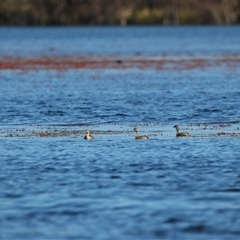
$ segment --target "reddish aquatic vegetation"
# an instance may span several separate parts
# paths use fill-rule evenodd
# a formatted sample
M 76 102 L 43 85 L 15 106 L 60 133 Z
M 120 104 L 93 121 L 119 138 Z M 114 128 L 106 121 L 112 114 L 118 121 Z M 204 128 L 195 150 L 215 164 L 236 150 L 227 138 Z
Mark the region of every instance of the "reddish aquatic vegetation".
M 93 69 L 104 69 L 108 68 L 117 69 L 136 68 L 143 69 L 147 69 L 151 68 L 159 70 L 181 70 L 202 69 L 215 66 L 236 67 L 240 67 L 240 56 L 234 55 L 230 57 L 217 57 L 213 59 L 203 58 L 198 58 L 192 57 L 188 58 L 180 56 L 176 58 L 167 57 L 169 58 L 164 57 L 157 59 L 152 59 L 149 57 L 144 58 L 136 57 L 127 58 L 119 60 L 118 56 L 114 57 L 114 56 L 99 57 L 83 56 L 74 57 L 64 56 L 52 56 L 48 57 L 44 56 L 38 58 L 30 57 L 20 57 L 16 58 L 12 57 L 4 57 L 0 58 L 0 69 L 25 70 L 52 69 L 59 70 L 59 71 L 71 69 L 80 69 L 84 68 Z
M 43 137 L 45 137 L 51 135 L 51 133 L 47 131 L 42 131 L 44 132 L 40 132 L 38 135 L 38 136 Z

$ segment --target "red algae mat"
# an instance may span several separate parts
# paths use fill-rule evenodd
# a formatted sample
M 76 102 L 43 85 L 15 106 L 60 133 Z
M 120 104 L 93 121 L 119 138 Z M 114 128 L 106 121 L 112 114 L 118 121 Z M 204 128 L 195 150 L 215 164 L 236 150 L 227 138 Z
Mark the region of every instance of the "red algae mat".
M 50 69 L 56 70 L 81 69 L 122 69 L 131 68 L 148 69 L 165 70 L 169 69 L 174 70 L 188 70 L 200 68 L 217 67 L 221 67 L 240 68 L 240 55 L 234 54 L 225 56 L 224 55 L 216 56 L 205 57 L 187 56 L 165 56 L 161 57 L 151 56 L 144 57 L 144 56 L 137 57 L 135 56 L 131 57 L 111 56 L 76 56 L 72 57 L 68 56 L 52 56 L 30 57 L 0 57 L 0 70 L 27 70 Z

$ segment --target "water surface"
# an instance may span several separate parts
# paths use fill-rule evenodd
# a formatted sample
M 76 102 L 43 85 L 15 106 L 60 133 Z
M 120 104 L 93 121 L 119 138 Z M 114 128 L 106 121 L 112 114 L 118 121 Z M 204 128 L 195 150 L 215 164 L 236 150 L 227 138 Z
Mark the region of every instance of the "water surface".
M 239 118 L 240 100 L 238 59 L 232 64 L 216 65 L 202 68 L 198 66 L 184 69 L 172 68 L 157 69 L 148 64 L 145 68 L 131 66 L 122 68 L 104 67 L 60 70 L 55 68 L 25 69 L 15 69 L 5 68 L 0 71 L 0 105 L 0 160 L 1 164 L 0 179 L 0 222 L 0 239 L 188 239 L 239 239 L 240 209 L 239 205 L 240 189 L 240 148 L 239 139 L 240 129 Z M 0 57 L 32 58 L 44 56 L 93 57 L 98 56 L 119 58 L 137 56 L 145 57 L 149 59 L 164 58 L 166 54 L 170 59 L 195 58 L 206 58 L 213 62 L 220 56 L 233 56 L 237 59 L 240 53 L 239 27 L 185 27 L 163 28 L 154 27 L 101 28 L 0 28 Z M 179 124 L 181 130 L 190 132 L 192 136 L 188 138 L 176 138 L 173 125 Z M 138 127 L 141 134 L 149 135 L 150 141 L 135 141 L 133 127 Z M 95 139 L 87 142 L 83 138 L 85 129 L 90 129 Z

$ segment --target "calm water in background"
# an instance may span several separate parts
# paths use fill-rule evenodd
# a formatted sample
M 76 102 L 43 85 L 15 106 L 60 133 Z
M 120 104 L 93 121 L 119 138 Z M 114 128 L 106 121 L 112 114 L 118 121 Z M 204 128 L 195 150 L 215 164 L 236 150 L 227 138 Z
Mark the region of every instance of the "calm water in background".
M 130 27 L 126 28 L 112 27 L 60 28 L 1 28 L 0 31 L 1 36 L 0 41 L 0 55 L 9 56 L 24 56 L 69 55 L 71 56 L 83 54 L 104 55 L 130 55 L 137 54 L 150 55 L 171 54 L 179 54 L 202 55 L 207 56 L 210 54 L 226 54 L 235 53 L 239 54 L 240 50 L 240 29 L 237 25 L 236 27 Z
M 164 70 L 131 68 L 123 69 L 86 69 L 62 71 L 51 70 L 25 71 L 0 70 L 0 160 L 1 164 L 0 173 L 0 239 L 240 239 L 240 233 L 240 150 L 239 137 L 213 137 L 206 135 L 197 127 L 197 123 L 221 123 L 230 124 L 230 130 L 239 133 L 240 103 L 240 68 L 218 67 L 211 67 L 204 69 L 197 68 L 190 70 Z M 159 28 L 155 27 L 107 28 L 0 28 L 0 56 L 32 57 L 49 55 L 70 56 L 88 55 L 115 56 L 129 56 L 138 55 L 155 58 L 166 54 L 174 58 L 190 56 L 213 58 L 220 55 L 240 54 L 240 27 Z M 21 128 L 29 128 L 38 130 L 37 123 L 44 131 L 47 127 L 64 128 L 67 123 L 74 129 L 106 130 L 117 129 L 123 130 L 123 134 L 96 134 L 94 141 L 84 141 L 82 135 L 58 137 L 6 137 L 5 131 Z M 133 126 L 137 126 L 146 134 L 155 130 L 164 129 L 162 134 L 152 135 L 150 141 L 134 141 Z M 193 137 L 180 139 L 176 138 L 172 126 L 176 124 L 193 132 Z

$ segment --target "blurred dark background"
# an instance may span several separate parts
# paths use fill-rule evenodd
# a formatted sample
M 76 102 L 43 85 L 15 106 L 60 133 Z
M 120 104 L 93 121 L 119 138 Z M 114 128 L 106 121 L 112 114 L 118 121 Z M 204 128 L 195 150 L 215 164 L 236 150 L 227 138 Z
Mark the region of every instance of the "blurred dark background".
M 156 24 L 161 25 L 204 25 L 208 24 L 219 25 L 240 24 L 240 0 L 0 0 L 0 26 L 9 25 L 21 26 L 28 25 L 104 25 L 152 25 Z

